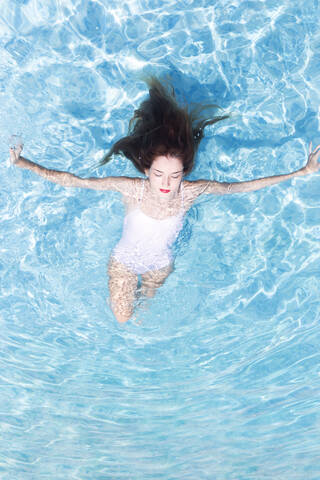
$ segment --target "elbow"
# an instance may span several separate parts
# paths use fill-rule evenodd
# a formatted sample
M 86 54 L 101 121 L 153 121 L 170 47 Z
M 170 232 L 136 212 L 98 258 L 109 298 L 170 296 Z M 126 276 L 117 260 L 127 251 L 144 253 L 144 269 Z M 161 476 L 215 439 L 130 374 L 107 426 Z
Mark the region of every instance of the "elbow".
M 62 180 L 61 185 L 62 185 L 66 187 L 77 187 L 81 186 L 81 179 L 73 174 L 72 174 L 68 172 L 63 172 Z

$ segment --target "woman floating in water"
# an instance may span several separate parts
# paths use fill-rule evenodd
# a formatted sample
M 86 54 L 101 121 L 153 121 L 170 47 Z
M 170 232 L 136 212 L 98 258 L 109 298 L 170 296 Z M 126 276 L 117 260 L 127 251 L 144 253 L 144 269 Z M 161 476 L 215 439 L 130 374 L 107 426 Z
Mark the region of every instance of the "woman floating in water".
M 28 160 L 21 156 L 22 145 L 10 149 L 11 162 L 19 167 L 29 169 L 48 180 L 66 187 L 79 187 L 97 190 L 113 190 L 121 193 L 126 209 L 122 238 L 113 250 L 108 266 L 111 307 L 118 322 L 125 322 L 131 318 L 137 293 L 138 281 L 141 275 L 140 294 L 149 297 L 153 296 L 157 288 L 161 286 L 173 269 L 173 258 L 171 248 L 182 226 L 183 217 L 199 195 L 208 194 L 220 195 L 254 191 L 298 176 L 302 176 L 319 171 L 320 144 L 313 151 L 310 143 L 308 160 L 306 165 L 295 172 L 248 181 L 232 183 L 224 183 L 208 180 L 186 181 L 183 177 L 192 171 L 196 153 L 203 135 L 205 127 L 227 118 L 227 115 L 218 117 L 209 114 L 211 108 L 198 106 L 191 108 L 179 106 L 175 98 L 173 89 L 165 86 L 153 77 L 148 81 L 149 96 L 135 112 L 130 122 L 128 135 L 114 144 L 101 163 L 107 163 L 114 154 L 122 154 L 132 162 L 139 172 L 146 175 L 146 179 L 125 177 L 81 178 L 67 172 L 50 170 Z

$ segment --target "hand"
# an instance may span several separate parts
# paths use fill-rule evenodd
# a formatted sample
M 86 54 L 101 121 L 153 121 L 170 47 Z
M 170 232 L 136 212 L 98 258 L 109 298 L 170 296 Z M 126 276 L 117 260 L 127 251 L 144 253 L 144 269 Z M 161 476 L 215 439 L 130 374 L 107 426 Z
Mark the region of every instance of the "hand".
M 309 147 L 309 154 L 307 163 L 304 169 L 306 173 L 307 174 L 316 172 L 320 170 L 320 164 L 318 160 L 319 160 L 320 154 L 320 143 L 313 151 L 312 148 L 312 142 L 310 142 Z
M 23 146 L 24 145 L 20 144 L 15 147 L 11 147 L 10 150 L 10 161 L 12 164 L 16 164 L 19 162 L 21 151 L 22 153 Z

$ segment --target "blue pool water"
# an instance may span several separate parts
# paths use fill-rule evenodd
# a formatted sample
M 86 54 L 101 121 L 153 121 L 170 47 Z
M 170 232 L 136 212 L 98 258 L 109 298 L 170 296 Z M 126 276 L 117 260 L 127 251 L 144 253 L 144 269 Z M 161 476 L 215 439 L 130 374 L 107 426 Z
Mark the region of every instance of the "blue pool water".
M 146 93 L 140 73 L 170 73 L 180 97 L 193 101 L 211 99 L 233 114 L 231 119 L 209 130 L 199 152 L 197 166 L 191 177 L 235 181 L 288 172 L 300 168 L 305 161 L 309 140 L 319 144 L 320 66 L 319 0 L 252 1 L 230 0 L 123 0 L 2 0 L 0 7 L 0 107 L 1 193 L 0 432 L 0 479 L 5 480 L 118 480 L 122 479 L 189 480 L 318 480 L 320 476 L 320 356 L 319 352 L 320 228 L 320 175 L 293 180 L 258 192 L 227 197 L 202 198 L 189 213 L 177 249 L 176 269 L 154 299 L 127 325 L 118 327 L 105 301 L 107 293 L 106 265 L 111 250 L 120 236 L 123 211 L 118 194 L 62 188 L 8 165 L 8 137 L 21 133 L 25 142 L 25 156 L 50 168 L 63 169 L 82 176 L 136 173 L 125 160 L 117 159 L 103 169 L 92 170 L 110 143 L 125 132 L 129 118 Z

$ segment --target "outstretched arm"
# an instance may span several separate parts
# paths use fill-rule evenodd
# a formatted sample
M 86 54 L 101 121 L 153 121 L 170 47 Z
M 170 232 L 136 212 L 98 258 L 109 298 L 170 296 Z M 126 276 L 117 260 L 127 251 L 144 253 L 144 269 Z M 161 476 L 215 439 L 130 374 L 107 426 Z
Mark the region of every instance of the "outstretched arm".
M 195 182 L 204 189 L 202 193 L 220 195 L 254 191 L 273 185 L 298 176 L 303 176 L 320 171 L 320 165 L 319 161 L 320 153 L 320 144 L 312 151 L 312 143 L 310 143 L 308 160 L 305 166 L 298 170 L 288 174 L 278 175 L 242 182 L 231 182 L 233 183 L 200 180 Z
M 68 172 L 54 170 L 48 169 L 21 156 L 23 146 L 20 145 L 15 148 L 10 148 L 10 157 L 11 163 L 21 168 L 28 169 L 50 181 L 61 185 L 65 187 L 77 187 L 98 190 L 113 190 L 121 193 L 128 194 L 128 188 L 132 185 L 133 178 L 123 177 L 90 178 L 82 178 Z

